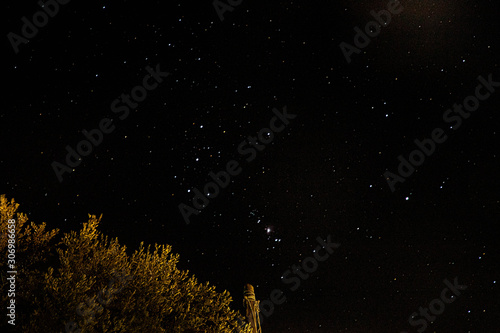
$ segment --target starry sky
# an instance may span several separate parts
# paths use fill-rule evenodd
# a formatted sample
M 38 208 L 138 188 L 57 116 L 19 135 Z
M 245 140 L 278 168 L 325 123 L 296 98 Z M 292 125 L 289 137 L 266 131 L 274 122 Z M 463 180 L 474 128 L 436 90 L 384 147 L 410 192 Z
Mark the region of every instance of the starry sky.
M 102 1 L 60 3 L 58 12 L 30 38 L 14 47 L 11 32 L 22 38 L 23 16 L 32 22 L 34 14 L 43 9 L 34 1 L 8 2 L 4 14 L 4 106 L 0 112 L 2 151 L 0 155 L 0 192 L 16 199 L 32 220 L 66 231 L 79 229 L 89 214 L 103 214 L 101 231 L 118 239 L 132 251 L 141 242 L 171 244 L 181 256 L 180 267 L 217 286 L 218 290 L 230 290 L 236 308 L 240 307 L 244 283 L 253 283 L 258 300 L 269 299 L 272 291 L 279 288 L 286 298 L 263 323 L 263 332 L 415 332 L 423 326 L 410 326 L 409 316 L 439 297 L 447 279 L 468 287 L 425 328 L 429 332 L 498 332 L 500 261 L 498 242 L 500 215 L 499 137 L 500 87 L 455 128 L 443 115 L 477 90 L 479 76 L 499 82 L 499 3 L 492 0 L 400 1 L 401 13 L 392 15 L 389 23 L 348 61 L 340 46 L 343 42 L 354 46 L 355 26 L 364 31 L 367 23 L 374 20 L 369 11 L 388 10 L 388 1 L 271 1 L 260 3 L 244 0 L 219 16 L 212 2 Z M 178 205 L 192 205 L 194 194 L 212 180 L 209 174 L 226 170 L 229 161 L 237 161 L 241 171 L 203 208 L 186 222 Z M 398 174 L 399 155 L 406 159 L 417 147 L 414 141 L 432 138 L 434 129 L 442 129 L 447 138 L 403 181 L 390 188 L 386 173 Z M 85 133 L 97 128 L 105 118 L 115 130 L 103 134 L 102 141 L 59 181 L 53 163 L 66 164 L 67 145 L 75 150 Z M 318 240 L 329 237 L 340 246 L 293 290 L 281 279 L 287 270 L 313 256 Z M 164 77 L 147 81 L 159 83 L 139 103 L 119 104 L 129 111 L 115 112 L 112 103 L 142 84 L 149 70 L 160 69 Z M 294 116 L 280 133 L 267 133 L 272 117 L 284 110 Z M 257 153 L 253 160 L 240 153 L 242 142 Z M 268 144 L 248 144 L 260 132 Z

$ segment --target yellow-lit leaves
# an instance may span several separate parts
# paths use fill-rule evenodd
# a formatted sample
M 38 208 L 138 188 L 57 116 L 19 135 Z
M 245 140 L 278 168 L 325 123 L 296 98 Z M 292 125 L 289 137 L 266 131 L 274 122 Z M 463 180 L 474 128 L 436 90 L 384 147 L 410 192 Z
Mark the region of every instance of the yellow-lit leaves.
M 182 333 L 189 330 L 207 333 L 233 333 L 237 326 L 237 313 L 230 309 L 231 297 L 226 290 L 220 293 L 210 283 L 199 283 L 196 278 L 187 271 L 182 271 L 176 268 L 181 256 L 172 252 L 172 246 L 155 244 L 146 246 L 142 243 L 134 253 L 128 256 L 125 246 L 120 245 L 117 239 L 109 239 L 97 230 L 102 218 L 92 214 L 79 232 L 72 231 L 63 235 L 59 243 L 53 244 L 58 231 L 46 231 L 45 223 L 28 225 L 26 215 L 17 212 L 18 204 L 0 196 L 1 234 L 6 235 L 7 220 L 16 214 L 16 240 L 19 244 L 19 254 L 25 253 L 24 262 L 25 275 L 19 275 L 20 283 L 23 287 L 15 301 L 31 306 L 27 308 L 19 307 L 19 330 L 29 332 L 62 332 L 66 323 L 73 322 L 84 332 L 166 332 Z M 54 259 L 48 268 L 42 265 L 50 254 Z M 5 252 L 7 241 L 4 236 L 0 240 L 0 248 Z M 250 333 L 249 326 L 240 332 Z M 6 271 L 1 263 L 2 273 Z M 2 274 L 3 286 L 5 279 Z

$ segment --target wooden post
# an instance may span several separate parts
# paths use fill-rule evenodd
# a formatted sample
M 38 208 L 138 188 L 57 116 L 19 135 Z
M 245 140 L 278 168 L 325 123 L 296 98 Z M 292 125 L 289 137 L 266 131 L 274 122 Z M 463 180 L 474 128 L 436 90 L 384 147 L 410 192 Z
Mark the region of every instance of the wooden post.
M 259 303 L 261 302 L 256 300 L 254 289 L 252 285 L 246 284 L 244 287 L 244 295 L 243 304 L 246 309 L 246 317 L 252 328 L 252 333 L 262 333 L 260 322 L 259 314 L 260 310 L 259 309 Z

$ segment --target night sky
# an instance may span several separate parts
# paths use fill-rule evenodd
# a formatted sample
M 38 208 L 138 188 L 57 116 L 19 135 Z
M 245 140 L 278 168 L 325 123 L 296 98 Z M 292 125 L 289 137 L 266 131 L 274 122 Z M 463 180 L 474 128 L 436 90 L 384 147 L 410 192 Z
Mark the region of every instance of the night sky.
M 268 300 L 273 290 L 280 289 L 286 299 L 263 321 L 263 332 L 424 332 L 454 332 L 500 333 L 500 253 L 499 249 L 500 195 L 499 157 L 500 91 L 500 39 L 499 2 L 491 0 L 400 1 L 399 7 L 385 1 L 238 1 L 220 18 L 211 1 L 61 1 L 58 12 L 36 31 L 24 29 L 31 37 L 22 39 L 23 16 L 33 23 L 33 15 L 43 9 L 34 1 L 9 1 L 4 12 L 4 103 L 1 112 L 0 192 L 14 198 L 33 221 L 66 231 L 79 229 L 89 214 L 103 214 L 101 231 L 120 240 L 132 253 L 140 242 L 170 244 L 180 256 L 180 267 L 232 294 L 235 310 L 240 308 L 245 282 L 255 286 L 257 300 Z M 213 180 L 209 174 L 227 170 L 228 161 L 236 172 L 204 208 L 188 216 L 188 225 L 179 207 L 193 206 L 193 196 Z M 446 286 L 444 279 L 467 287 L 430 321 L 416 311 L 436 303 Z M 317 262 L 297 288 L 281 279 L 293 265 Z M 66 154 L 102 126 L 109 132 L 92 137 L 98 145 L 79 147 L 87 155 L 67 166 Z M 312 261 L 319 239 L 328 238 L 340 245 L 323 261 Z M 393 8 L 389 24 L 368 24 L 376 13 Z M 282 120 L 277 115 L 286 111 L 289 118 Z M 409 325 L 411 313 L 419 324 Z M 59 180 L 53 165 L 63 171 Z M 282 129 L 269 134 L 270 127 Z

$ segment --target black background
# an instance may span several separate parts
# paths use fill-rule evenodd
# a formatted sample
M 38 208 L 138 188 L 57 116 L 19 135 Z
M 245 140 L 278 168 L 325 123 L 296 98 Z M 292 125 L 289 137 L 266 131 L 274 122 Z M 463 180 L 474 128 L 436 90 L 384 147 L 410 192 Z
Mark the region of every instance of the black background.
M 135 250 L 140 242 L 170 244 L 181 257 L 180 267 L 217 286 L 217 290 L 229 289 L 239 309 L 244 283 L 253 283 L 258 299 L 266 300 L 273 289 L 282 289 L 287 299 L 262 325 L 265 332 L 417 332 L 408 322 L 408 316 L 441 295 L 444 279 L 455 279 L 469 287 L 426 330 L 440 332 L 497 332 L 499 271 L 498 226 L 500 213 L 498 132 L 500 92 L 495 93 L 455 132 L 443 120 L 443 112 L 474 92 L 479 74 L 500 81 L 498 4 L 493 1 L 402 1 L 404 10 L 348 64 L 339 47 L 340 42 L 353 43 L 355 25 L 362 28 L 371 20 L 370 11 L 387 8 L 387 1 L 350 1 L 322 2 L 299 1 L 253 2 L 245 0 L 220 21 L 211 1 L 196 2 L 124 1 L 69 1 L 16 55 L 7 37 L 8 32 L 20 33 L 23 15 L 29 18 L 41 8 L 33 0 L 6 3 L 4 35 L 4 105 L 0 113 L 2 152 L 0 156 L 0 190 L 9 198 L 14 197 L 31 219 L 65 231 L 79 229 L 89 214 L 104 214 L 101 230 Z M 177 206 L 191 203 L 193 187 L 201 189 L 209 179 L 208 173 L 223 170 L 230 159 L 240 160 L 243 171 L 187 226 Z M 393 194 L 382 174 L 387 170 L 397 173 L 399 154 L 407 157 L 416 147 L 413 140 L 428 138 L 434 128 L 443 128 L 449 137 Z M 105 117 L 114 117 L 115 132 L 105 135 L 102 143 L 59 183 L 50 163 L 64 162 L 66 145 L 73 147 Z M 252 162 L 246 163 L 236 150 L 240 142 L 269 125 L 273 108 L 283 109 L 298 116 Z M 329 236 L 342 245 L 294 292 L 279 279 L 284 272 L 310 255 L 317 244 L 316 238 Z M 147 66 L 156 67 L 171 73 L 125 120 L 120 120 L 109 110 L 112 101 L 142 82 Z

